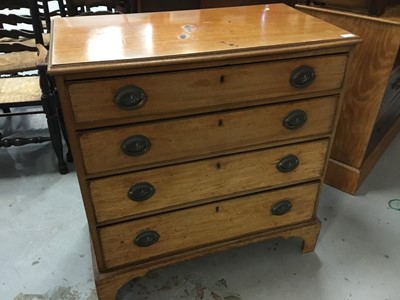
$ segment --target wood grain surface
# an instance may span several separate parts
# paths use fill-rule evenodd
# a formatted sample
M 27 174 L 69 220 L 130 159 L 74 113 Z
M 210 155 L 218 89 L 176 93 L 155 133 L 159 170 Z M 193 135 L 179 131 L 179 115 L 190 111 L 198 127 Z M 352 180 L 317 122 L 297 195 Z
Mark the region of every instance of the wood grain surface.
M 92 122 L 84 127 L 89 127 L 126 122 L 134 122 L 152 119 L 166 118 L 171 115 L 194 114 L 223 108 L 233 104 L 244 106 L 250 105 L 255 101 L 271 102 L 281 100 L 283 96 L 305 94 L 304 97 L 314 92 L 325 91 L 330 91 L 341 88 L 347 59 L 346 54 L 279 61 L 266 63 L 246 64 L 227 67 L 200 69 L 181 72 L 170 72 L 103 80 L 96 80 L 89 82 L 73 83 L 68 86 L 76 123 Z M 143 89 L 147 99 L 142 107 L 132 110 L 126 110 L 115 104 L 114 99 L 119 89 L 130 85 L 134 85 Z M 311 66 L 316 72 L 316 79 L 310 86 L 303 88 L 296 88 L 291 85 L 289 80 L 293 71 L 303 65 Z
M 94 180 L 90 182 L 91 195 L 98 222 L 117 219 L 123 217 L 147 214 L 170 210 L 183 205 L 187 206 L 195 203 L 227 198 L 265 189 L 280 185 L 286 185 L 312 179 L 318 179 L 322 173 L 328 144 L 328 140 L 317 141 L 234 155 L 226 156 L 200 161 L 115 176 L 103 179 Z M 148 200 L 139 202 L 131 200 L 128 196 L 128 192 L 131 186 L 142 182 L 150 183 L 155 188 L 155 194 Z M 299 158 L 300 164 L 295 170 L 285 173 L 279 172 L 276 166 L 282 158 L 290 154 L 295 155 Z
M 356 168 L 360 168 L 365 158 L 366 149 L 379 111 L 381 103 L 392 68 L 394 62 L 400 46 L 400 24 L 385 23 L 383 19 L 360 17 L 355 14 L 351 14 L 323 9 L 309 9 L 305 6 L 298 6 L 302 10 L 323 20 L 350 30 L 362 38 L 364 42 L 356 47 L 344 96 L 343 104 L 331 153 L 331 157 L 335 160 Z
M 117 293 L 120 288 L 131 279 L 143 276 L 149 271 L 186 260 L 243 246 L 260 242 L 268 239 L 281 238 L 300 238 L 303 242 L 303 253 L 314 251 L 320 230 L 321 224 L 317 218 L 312 220 L 298 224 L 284 227 L 274 230 L 270 230 L 240 237 L 232 240 L 226 241 L 216 244 L 204 246 L 200 248 L 196 248 L 182 253 L 172 254 L 170 256 L 132 266 L 128 266 L 124 268 L 106 272 L 98 272 L 95 265 L 95 278 L 97 293 L 100 299 L 116 299 Z
M 105 262 L 108 268 L 112 268 L 126 264 L 138 262 L 157 256 L 166 256 L 171 253 L 190 248 L 205 245 L 264 230 L 308 220 L 312 217 L 319 184 L 308 184 L 270 192 L 257 194 L 195 207 L 188 210 L 182 210 L 100 228 L 99 233 L 104 253 Z M 145 230 L 155 230 L 160 236 L 159 241 L 148 247 L 143 248 L 135 245 L 132 239 Z M 275 215 L 271 213 L 272 206 L 283 200 L 289 200 L 292 204 L 291 210 L 283 215 Z
M 286 140 L 298 137 L 306 137 L 321 134 L 330 134 L 337 101 L 337 96 L 330 97 L 240 110 L 190 118 L 183 118 L 170 121 L 152 123 L 134 126 L 127 126 L 104 130 L 82 133 L 79 138 L 87 174 L 94 174 L 102 172 L 118 173 L 120 169 L 129 168 L 137 169 L 150 166 L 161 165 L 218 155 L 227 150 L 242 149 L 248 146 L 257 146 L 261 147 L 270 142 Z M 138 135 L 146 136 L 151 145 L 146 153 L 142 155 L 132 156 L 126 154 L 121 150 L 121 146 L 127 138 Z M 296 110 L 304 110 L 307 114 L 307 121 L 302 127 L 295 129 L 288 129 L 282 125 L 287 115 Z
M 223 53 L 239 53 L 260 49 L 265 50 L 272 49 L 278 54 L 282 49 L 290 50 L 299 45 L 307 46 L 310 51 L 313 46 L 330 43 L 343 43 L 349 45 L 355 44 L 359 40 L 357 36 L 351 35 L 346 31 L 305 14 L 300 13 L 294 9 L 283 4 L 272 4 L 267 6 L 261 5 L 221 8 L 201 10 L 98 16 L 89 16 L 77 18 L 55 18 L 52 25 L 58 30 L 52 30 L 51 52 L 49 63 L 49 69 L 51 73 L 70 73 L 74 71 L 116 69 L 130 68 L 133 64 L 137 67 L 149 61 L 178 58 L 197 57 L 200 61 L 211 54 L 219 56 Z M 286 24 L 293 24 L 297 26 L 292 26 L 287 30 Z

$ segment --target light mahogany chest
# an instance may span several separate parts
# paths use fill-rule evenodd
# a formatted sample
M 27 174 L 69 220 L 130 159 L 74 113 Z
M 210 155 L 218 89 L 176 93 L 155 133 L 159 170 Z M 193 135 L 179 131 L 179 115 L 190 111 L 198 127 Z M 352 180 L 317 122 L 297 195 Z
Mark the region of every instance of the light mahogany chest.
M 160 13 L 66 18 L 54 20 L 49 71 L 55 76 L 67 125 L 91 234 L 98 295 L 100 299 L 115 299 L 118 289 L 130 279 L 143 275 L 149 270 L 191 258 L 276 237 L 299 237 L 304 240 L 304 252 L 314 250 L 320 226 L 316 213 L 319 192 L 337 119 L 337 111 L 352 49 L 359 37 L 281 4 L 241 7 Z

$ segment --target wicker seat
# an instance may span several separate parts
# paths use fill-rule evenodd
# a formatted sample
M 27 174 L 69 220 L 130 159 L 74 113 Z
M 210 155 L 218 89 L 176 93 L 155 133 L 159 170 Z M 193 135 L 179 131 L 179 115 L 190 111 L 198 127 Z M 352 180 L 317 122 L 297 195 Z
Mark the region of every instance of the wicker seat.
M 7 138 L 0 133 L 0 147 L 20 146 L 32 143 L 40 143 L 51 140 L 58 162 L 58 170 L 62 174 L 68 173 L 68 169 L 64 160 L 61 132 L 65 130 L 56 89 L 47 73 L 46 59 L 48 50 L 42 45 L 47 45 L 49 40 L 49 32 L 45 32 L 43 28 L 49 29 L 50 17 L 44 8 L 40 13 L 38 3 L 43 7 L 47 4 L 47 0 L 40 1 L 32 0 L 1 0 L 0 7 L 0 108 L 3 112 L 0 117 L 9 117 L 34 113 L 45 113 L 47 121 L 50 137 L 21 137 Z M 41 106 L 44 110 L 31 109 L 20 113 L 15 107 L 33 107 Z M 7 118 L 6 127 L 2 129 L 8 133 L 7 126 L 11 127 L 12 118 Z M 20 8 L 29 9 L 30 14 Z M 9 12 L 2 14 L 6 8 Z M 67 146 L 68 141 L 64 133 Z M 72 159 L 69 153 L 68 158 Z
M 40 98 L 41 100 L 42 91 L 39 84 L 39 76 L 23 76 L 25 77 L 20 77 L 0 78 L 0 105 L 9 104 L 13 104 L 13 106 L 22 106 L 26 103 L 33 105 L 41 105 Z
M 37 59 L 36 51 L 18 51 L 14 52 L 4 53 L 0 55 L 0 74 L 8 73 L 12 73 L 21 72 L 29 70 L 33 70 L 37 69 L 36 63 Z M 27 39 L 22 41 L 23 45 L 30 48 L 36 49 L 36 43 L 35 39 Z M 11 47 L 14 41 L 8 41 L 3 38 L 0 42 L 3 47 L 7 46 Z M 48 46 L 50 35 L 48 34 L 44 34 L 43 37 L 44 45 Z

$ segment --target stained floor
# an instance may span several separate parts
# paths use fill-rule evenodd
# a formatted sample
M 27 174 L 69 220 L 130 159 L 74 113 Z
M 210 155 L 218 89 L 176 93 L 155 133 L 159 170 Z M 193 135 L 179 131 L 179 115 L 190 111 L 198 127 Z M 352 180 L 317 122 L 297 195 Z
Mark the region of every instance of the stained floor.
M 301 241 L 296 239 L 276 239 L 196 259 L 151 272 L 144 277 L 129 283 L 123 290 L 121 299 L 150 300 L 186 299 L 201 300 L 245 300 L 292 299 L 301 300 L 320 299 L 327 300 L 348 299 L 395 300 L 400 299 L 399 271 L 400 267 L 400 135 L 398 135 L 358 192 L 358 196 L 351 196 L 328 186 L 323 187 L 318 215 L 322 222 L 322 230 L 314 253 L 302 254 L 300 250 Z M 87 225 L 76 176 L 72 166 L 69 174 L 62 176 L 57 173 L 53 152 L 49 144 L 0 149 L 0 299 L 9 300 L 93 300 L 97 298 L 94 286 Z

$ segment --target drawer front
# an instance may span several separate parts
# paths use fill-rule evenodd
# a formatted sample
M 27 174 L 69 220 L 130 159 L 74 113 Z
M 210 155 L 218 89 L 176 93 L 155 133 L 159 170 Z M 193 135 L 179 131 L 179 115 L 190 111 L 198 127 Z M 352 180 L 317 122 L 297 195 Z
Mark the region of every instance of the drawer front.
M 181 210 L 106 227 L 99 229 L 99 234 L 105 262 L 107 268 L 113 268 L 126 264 L 133 263 L 156 257 L 167 256 L 175 252 L 218 242 L 258 232 L 307 220 L 312 217 L 319 184 L 308 184 L 300 186 L 247 196 Z
M 317 99 L 227 112 L 210 115 L 142 125 L 121 127 L 108 130 L 101 130 L 81 134 L 79 138 L 87 174 L 91 174 L 109 171 L 117 171 L 125 168 L 136 169 L 176 162 L 186 161 L 202 157 L 208 157 L 220 154 L 232 149 L 239 149 L 255 145 L 263 145 L 267 143 L 299 137 L 330 133 L 336 106 L 337 96 Z
M 127 174 L 91 181 L 90 186 L 93 204 L 98 222 L 118 219 L 119 218 L 171 209 L 176 206 L 203 201 L 211 201 L 223 198 L 227 198 L 265 189 L 277 185 L 284 185 L 306 180 L 319 178 L 322 173 L 328 140 L 318 141 L 234 155 L 220 157 L 206 160 Z M 289 155 L 295 155 L 299 161 L 297 167 L 290 171 L 284 173 L 277 168 L 278 164 Z
M 298 99 L 300 94 L 337 89 L 341 87 L 347 59 L 346 55 L 295 59 L 275 62 L 259 63 L 195 70 L 135 76 L 106 80 L 98 80 L 90 82 L 75 83 L 69 84 L 69 93 L 76 123 L 106 121 L 107 125 L 111 124 L 131 122 L 164 118 L 171 116 L 185 115 L 224 109 L 230 106 L 248 106 L 250 102 L 271 99 L 270 102 L 276 102 L 278 97 L 289 96 Z M 301 66 L 309 66 L 314 69 L 315 81 L 311 79 L 312 75 L 303 69 L 299 70 Z M 293 86 L 290 82 L 291 75 L 295 78 L 298 87 Z

